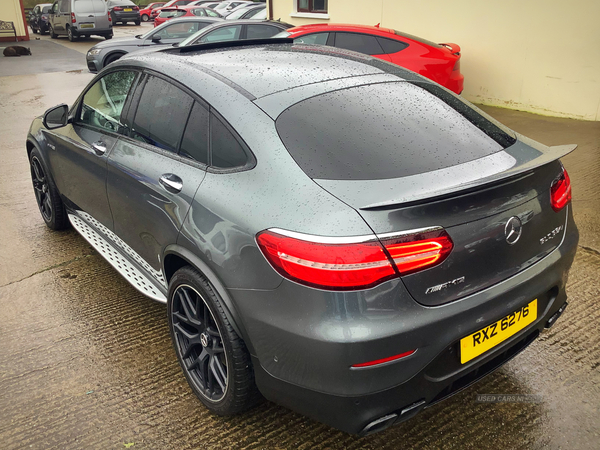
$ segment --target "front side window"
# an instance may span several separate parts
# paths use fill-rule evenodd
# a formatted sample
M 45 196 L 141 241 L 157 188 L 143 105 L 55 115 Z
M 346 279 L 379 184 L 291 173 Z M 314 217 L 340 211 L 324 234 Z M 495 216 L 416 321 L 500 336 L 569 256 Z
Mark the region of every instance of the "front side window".
M 297 12 L 306 12 L 327 13 L 327 0 L 297 0 Z
M 204 8 L 199 8 L 192 10 L 192 13 L 197 16 L 206 16 L 206 14 L 204 10 Z
M 168 82 L 156 77 L 150 77 L 146 83 L 138 104 L 132 127 L 131 138 L 176 153 L 193 102 L 193 98 L 180 89 Z
M 168 39 L 183 39 L 195 33 L 206 25 L 206 24 L 199 22 L 184 22 L 182 23 L 174 23 L 170 25 L 163 28 L 155 33 L 151 35 L 151 37 L 160 36 L 161 40 Z
M 83 124 L 110 131 L 117 132 L 119 128 L 121 113 L 131 87 L 137 75 L 137 72 L 131 71 L 117 71 L 112 72 L 98 80 L 85 94 L 83 98 L 81 108 L 77 122 Z

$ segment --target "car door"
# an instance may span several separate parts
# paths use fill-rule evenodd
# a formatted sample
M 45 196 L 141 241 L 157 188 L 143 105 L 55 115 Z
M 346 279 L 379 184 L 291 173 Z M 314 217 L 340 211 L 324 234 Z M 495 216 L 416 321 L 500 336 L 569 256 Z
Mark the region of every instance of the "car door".
M 71 16 L 70 15 L 70 0 L 59 0 L 58 8 L 58 12 L 55 18 L 55 25 L 56 23 L 55 31 L 61 34 L 66 34 L 66 25 L 70 20 Z
M 119 138 L 108 160 L 107 193 L 114 219 L 114 233 L 129 246 L 127 251 L 137 260 L 146 262 L 141 264 L 157 281 L 162 282 L 162 256 L 167 245 L 176 243 L 178 234 L 197 189 L 204 177 L 207 157 L 194 159 L 177 154 L 182 145 L 207 155 L 208 137 L 208 116 L 204 105 L 176 82 L 156 75 L 147 75 L 135 92 L 134 99 L 126 120 L 127 136 Z
M 50 149 L 48 153 L 51 165 L 55 174 L 58 189 L 70 202 L 72 207 L 90 214 L 100 223 L 110 229 L 114 226 L 106 192 L 107 159 L 113 146 L 117 142 L 122 112 L 129 90 L 140 73 L 132 70 L 118 70 L 109 73 L 100 78 L 85 91 L 74 111 L 75 116 L 67 126 L 47 132 Z
M 56 27 L 60 25 L 58 24 L 59 18 L 59 2 L 55 1 L 53 4 L 49 14 L 49 22 L 53 29 L 56 30 Z
M 385 53 L 375 36 L 362 33 L 342 32 L 335 32 L 334 45 L 336 47 L 354 51 L 377 57 L 388 61 L 392 61 Z

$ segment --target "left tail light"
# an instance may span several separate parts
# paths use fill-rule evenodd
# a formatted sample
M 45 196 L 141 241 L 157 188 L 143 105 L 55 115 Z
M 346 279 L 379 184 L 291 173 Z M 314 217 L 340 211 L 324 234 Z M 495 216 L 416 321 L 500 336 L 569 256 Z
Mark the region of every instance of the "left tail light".
M 387 280 L 429 268 L 442 262 L 450 253 L 453 245 L 451 239 L 444 230 L 437 230 L 432 234 L 414 234 L 378 239 L 374 236 L 365 240 L 349 238 L 347 242 L 337 243 L 340 239 L 330 239 L 328 243 L 317 237 L 287 232 L 283 230 L 265 230 L 257 235 L 257 242 L 263 254 L 277 272 L 286 278 L 308 286 L 324 289 L 341 291 L 367 289 L 375 286 Z
M 552 183 L 551 188 L 551 204 L 553 209 L 557 212 L 564 208 L 567 204 L 572 198 L 570 178 L 566 170 L 563 168 L 562 174 Z
M 71 13 L 71 19 L 72 23 L 76 23 L 76 18 L 74 13 Z

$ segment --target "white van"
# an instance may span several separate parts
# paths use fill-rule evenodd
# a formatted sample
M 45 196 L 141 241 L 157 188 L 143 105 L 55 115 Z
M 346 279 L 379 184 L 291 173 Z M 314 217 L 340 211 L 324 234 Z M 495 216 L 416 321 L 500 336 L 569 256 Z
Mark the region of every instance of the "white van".
M 49 32 L 52 39 L 56 38 L 60 35 L 66 35 L 71 42 L 82 36 L 98 35 L 109 39 L 113 37 L 112 23 L 109 17 L 106 4 L 104 0 L 58 0 L 53 3 L 49 16 Z

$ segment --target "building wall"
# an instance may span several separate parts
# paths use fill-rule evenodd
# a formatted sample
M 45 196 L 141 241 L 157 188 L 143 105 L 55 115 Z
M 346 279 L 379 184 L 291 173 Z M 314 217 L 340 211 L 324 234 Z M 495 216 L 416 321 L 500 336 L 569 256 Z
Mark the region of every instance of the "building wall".
M 15 27 L 17 36 L 19 41 L 24 40 L 29 40 L 29 34 L 24 20 L 22 3 L 21 0 L 0 0 L 0 20 L 4 21 L 13 22 Z M 3 33 L 0 37 L 0 41 L 8 42 L 12 40 L 14 43 L 14 37 L 7 37 Z
M 436 0 L 329 0 L 328 19 L 294 17 L 293 8 L 294 0 L 272 0 L 273 17 L 298 25 L 317 22 L 375 24 L 396 29 L 438 42 L 454 42 L 462 47 L 461 70 L 465 77 L 464 97 L 474 102 L 551 115 L 590 120 L 600 120 L 600 27 L 597 22 L 600 15 L 600 0 L 575 0 L 568 2 L 561 0 L 495 0 L 491 1 L 471 0 L 458 0 L 451 2 Z

